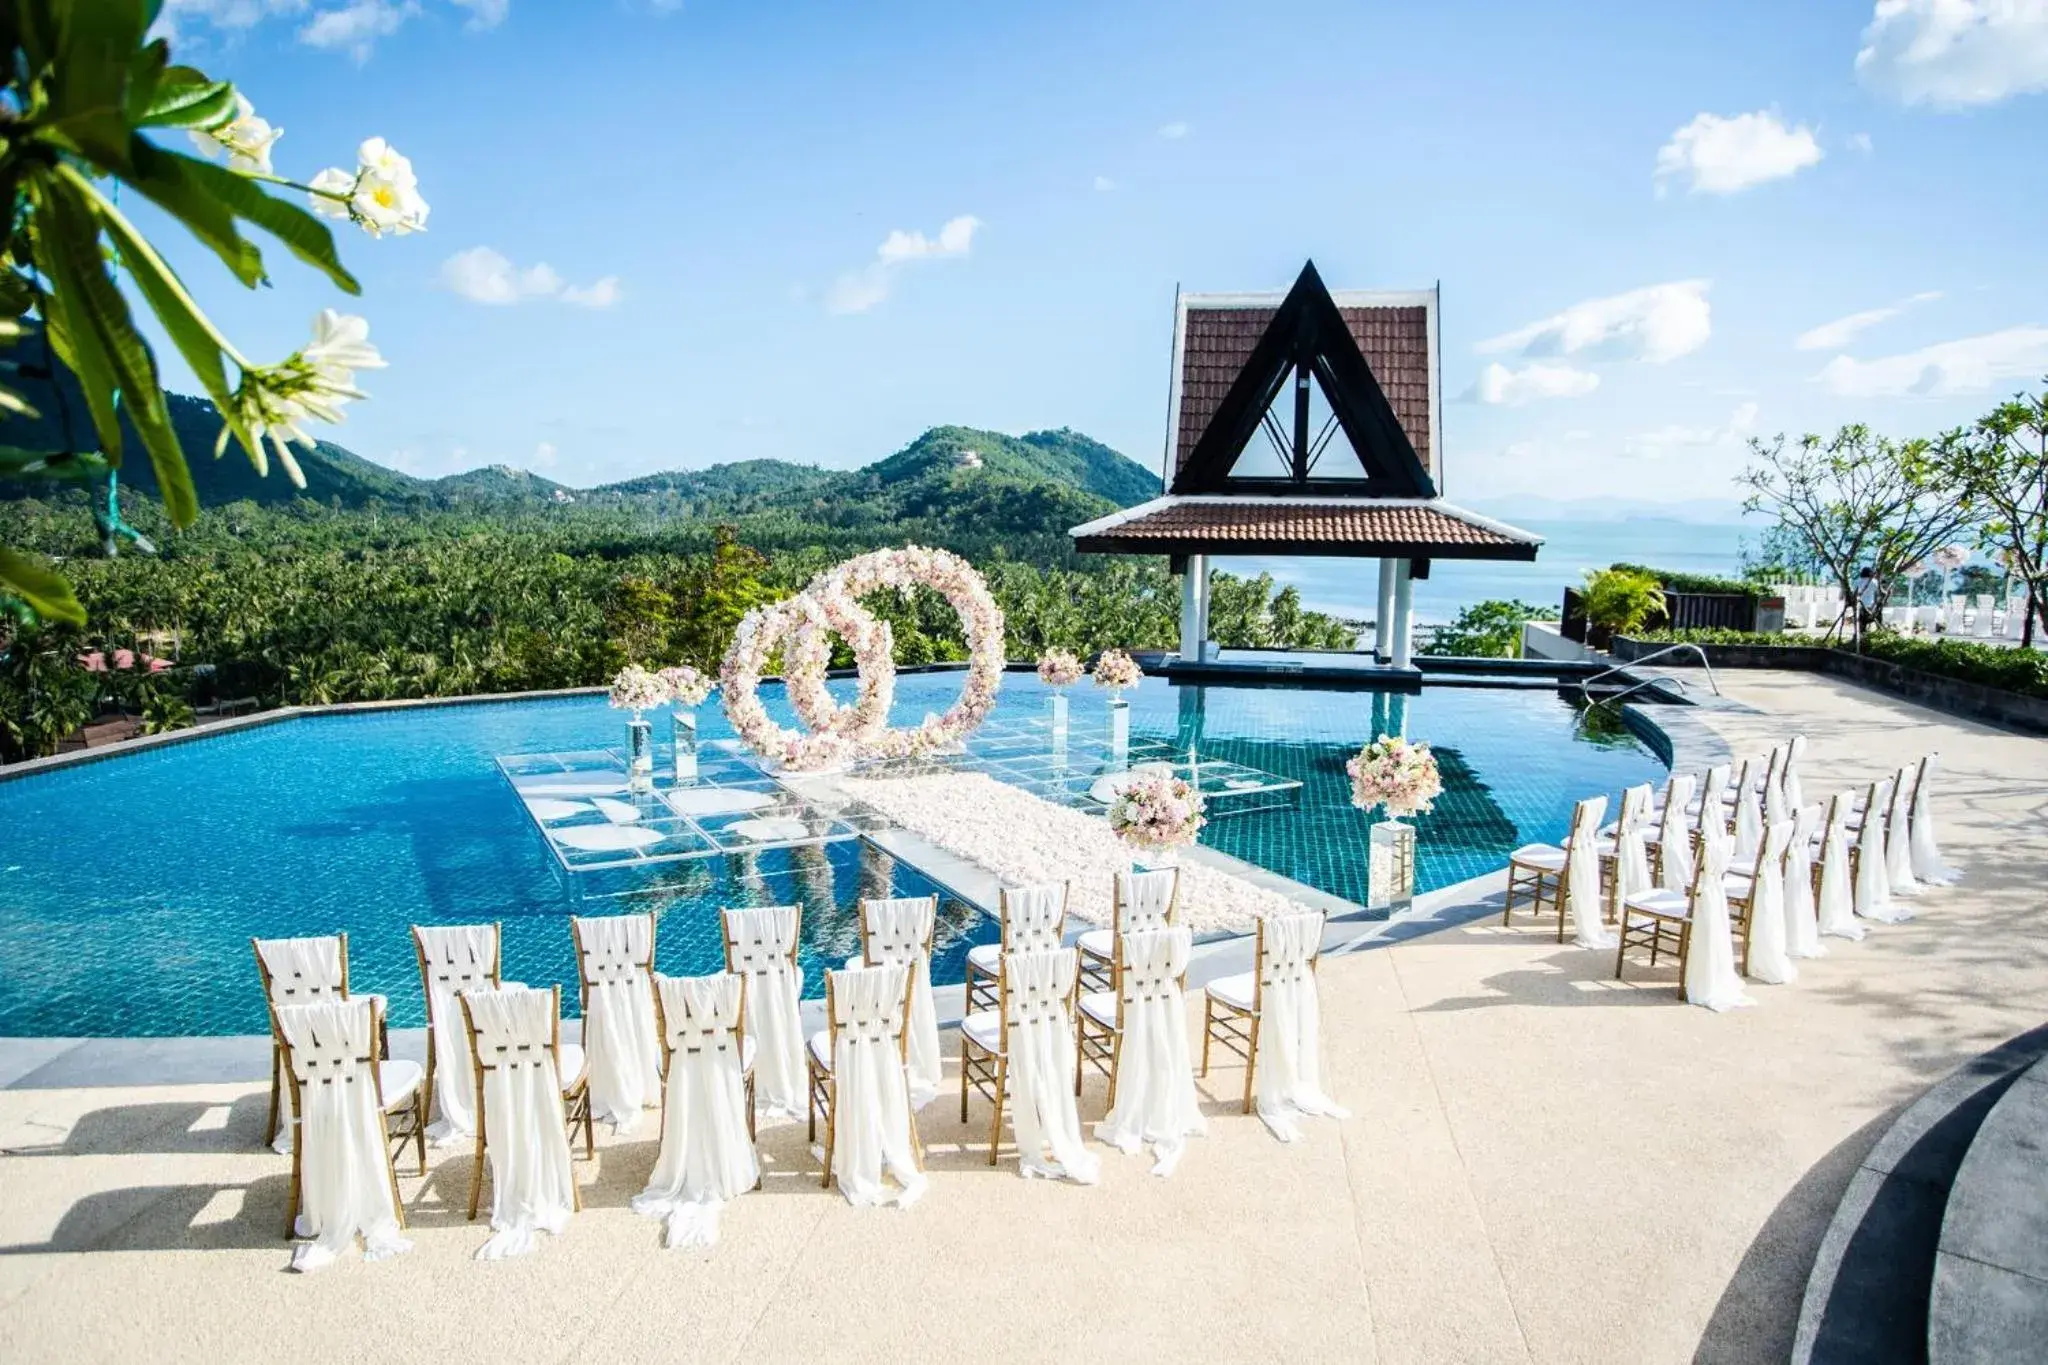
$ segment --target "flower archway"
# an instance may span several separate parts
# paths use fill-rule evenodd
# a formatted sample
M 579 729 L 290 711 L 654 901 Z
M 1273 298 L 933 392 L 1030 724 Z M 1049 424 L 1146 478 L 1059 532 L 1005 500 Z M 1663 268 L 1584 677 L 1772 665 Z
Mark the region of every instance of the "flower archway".
M 988 716 L 1000 686 L 1004 663 L 1004 620 L 983 578 L 965 559 L 946 551 L 911 546 L 861 555 L 816 576 L 801 594 L 749 613 L 740 623 L 720 669 L 724 704 L 736 734 L 756 752 L 796 769 L 818 768 L 859 756 L 904 757 L 922 755 L 959 742 Z M 904 593 L 925 586 L 944 597 L 959 616 L 968 652 L 968 669 L 961 696 L 947 712 L 906 730 L 887 727 L 894 691 L 893 633 L 858 603 L 861 596 L 890 587 Z M 809 732 L 789 730 L 773 722 L 758 698 L 758 684 L 776 645 L 784 644 L 785 680 L 791 702 Z M 853 652 L 860 679 L 855 702 L 842 708 L 825 687 L 831 633 L 845 638 Z

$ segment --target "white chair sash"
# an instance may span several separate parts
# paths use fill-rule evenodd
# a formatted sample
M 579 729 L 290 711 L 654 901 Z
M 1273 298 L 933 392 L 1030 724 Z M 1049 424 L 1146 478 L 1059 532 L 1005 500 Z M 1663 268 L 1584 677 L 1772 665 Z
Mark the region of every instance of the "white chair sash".
M 1730 765 L 1720 764 L 1709 768 L 1701 785 L 1700 816 L 1700 825 L 1703 829 L 1710 819 L 1720 820 L 1724 827 L 1726 823 L 1722 808 L 1721 796 L 1728 786 L 1731 773 Z
M 1694 786 L 1694 778 L 1689 774 L 1673 776 L 1667 787 L 1665 804 L 1659 828 L 1660 884 L 1663 888 L 1684 893 L 1690 888 L 1693 866 L 1686 814 Z
M 774 1116 L 803 1117 L 808 1111 L 807 1077 L 800 1009 L 802 973 L 792 954 L 798 927 L 798 907 L 792 906 L 724 910 L 724 929 L 730 943 L 732 969 L 746 978 L 748 1029 L 756 1044 L 756 1102 Z
M 1349 1117 L 1320 1087 L 1319 993 L 1314 967 L 1324 929 L 1324 915 L 1314 911 L 1267 916 L 1262 922 L 1262 957 L 1259 963 L 1259 1006 L 1257 1066 L 1254 1088 L 1257 1112 L 1271 1133 L 1286 1143 L 1301 1138 L 1300 1116 Z
M 935 898 L 928 897 L 869 899 L 860 903 L 867 934 L 867 967 L 901 965 L 909 969 L 911 997 L 907 1063 L 912 1108 L 921 1109 L 939 1093 L 943 1071 L 935 1004 L 931 985 L 929 948 L 935 923 Z
M 1934 777 L 1939 770 L 1939 754 L 1931 753 L 1922 759 L 1913 795 L 1909 818 L 1909 851 L 1913 873 L 1920 882 L 1931 885 L 1951 885 L 1961 877 L 1959 870 L 1945 864 L 1938 849 L 1932 812 L 1930 791 Z
M 1887 807 L 1884 849 L 1889 888 L 1894 896 L 1918 896 L 1922 889 L 1913 875 L 1910 853 L 1909 814 L 1914 780 L 1917 774 L 1917 765 L 1901 767 L 1894 779 L 1892 792 Z
M 1690 937 L 1684 980 L 1687 1001 L 1717 1012 L 1755 1004 L 1744 991 L 1736 963 L 1731 918 L 1723 883 L 1731 850 L 1726 832 L 1710 820 L 1704 834 L 1697 890 L 1691 909 Z
M 1064 921 L 1067 887 L 1060 883 L 1004 888 L 1002 894 L 1006 951 L 1011 954 L 1040 952 L 1056 949 L 1060 946 Z
M 1617 902 L 1624 901 L 1629 895 L 1650 889 L 1653 883 L 1650 871 L 1645 834 L 1652 789 L 1647 783 L 1624 791 L 1621 816 L 1616 830 L 1616 854 Z
M 831 973 L 831 987 L 835 1026 L 833 1058 L 833 1174 L 847 1200 L 858 1207 L 891 1203 L 907 1208 L 923 1194 L 927 1179 L 917 1166 L 901 1041 L 907 1024 L 906 1001 L 909 972 L 902 964 Z M 893 1191 L 883 1182 L 890 1175 L 898 1184 Z
M 1754 858 L 1763 838 L 1764 822 L 1760 789 L 1746 780 L 1737 794 L 1735 810 L 1735 842 L 1731 857 L 1737 864 Z
M 669 1057 L 663 1108 L 661 1148 L 647 1188 L 631 1201 L 635 1212 L 664 1220 L 667 1247 L 708 1247 L 718 1240 L 720 1208 L 754 1186 L 759 1177 L 758 1159 L 747 1122 L 741 1030 L 744 979 L 735 972 L 688 978 L 656 977 Z
M 1755 878 L 1751 886 L 1749 976 L 1768 984 L 1789 984 L 1796 981 L 1798 973 L 1790 952 L 1783 859 L 1793 833 L 1792 821 L 1780 821 L 1768 827 L 1762 841 L 1762 856 L 1754 868 Z
M 581 951 L 580 970 L 587 985 L 582 1040 L 586 1055 L 593 1117 L 611 1124 L 617 1134 L 631 1133 L 646 1107 L 658 1102 L 662 1089 L 652 973 L 653 915 L 643 914 L 575 919 Z
M 1206 1121 L 1200 1110 L 1189 1053 L 1183 981 L 1192 947 L 1191 931 L 1184 925 L 1127 931 L 1121 939 L 1122 966 L 1119 1009 L 1121 1034 L 1118 1044 L 1115 1105 L 1096 1127 L 1097 1137 L 1130 1155 L 1149 1143 L 1155 1154 L 1154 1175 L 1169 1176 L 1183 1153 L 1186 1137 L 1206 1133 Z
M 1101 1159 L 1084 1144 L 1071 1079 L 1075 1070 L 1075 1041 L 1072 998 L 1078 967 L 1077 954 L 1073 949 L 1052 948 L 1008 953 L 1003 962 L 1006 1015 L 1005 1086 L 1020 1155 L 1020 1173 L 1025 1177 L 1067 1178 L 1083 1184 L 1097 1183 Z
M 471 1042 L 458 996 L 463 991 L 493 988 L 499 953 L 498 928 L 494 925 L 415 927 L 423 958 L 429 1020 L 435 1056 L 434 1092 L 428 1099 L 435 1117 L 427 1132 L 436 1146 L 475 1136 L 475 1086 Z
M 279 1007 L 279 1027 L 290 1047 L 292 1071 L 302 1092 L 305 1112 L 301 1134 L 301 1206 L 294 1232 L 306 1240 L 294 1249 L 290 1268 L 306 1273 L 329 1265 L 361 1235 L 366 1261 L 410 1251 L 411 1243 L 401 1235 L 385 1140 L 385 1127 L 378 1096 L 372 1002 L 366 998 L 352 1001 L 332 999 Z
M 1893 782 L 1887 778 L 1868 792 L 1858 839 L 1854 893 L 1855 913 L 1861 918 L 1888 923 L 1903 922 L 1912 915 L 1892 901 L 1885 852 L 1886 810 L 1890 802 Z
M 536 1232 L 561 1233 L 575 1209 L 575 1197 L 561 1081 L 552 1044 L 557 1025 L 555 992 L 508 987 L 464 993 L 475 1030 L 474 1046 L 483 1066 L 483 1108 L 492 1193 L 491 1236 L 475 1255 L 492 1261 L 532 1251 Z
M 1795 810 L 1802 808 L 1804 804 L 1800 768 L 1808 742 L 1805 734 L 1794 734 L 1787 747 L 1787 754 L 1781 779 L 1781 787 L 1788 807 Z
M 1855 918 L 1849 847 L 1846 823 L 1853 799 L 1852 793 L 1846 791 L 1837 794 L 1831 802 L 1823 840 L 1817 911 L 1818 929 L 1822 935 L 1858 940 L 1865 936 L 1865 929 Z
M 1117 872 L 1116 887 L 1123 914 L 1121 928 L 1125 931 L 1166 926 L 1178 880 L 1177 871 L 1170 868 L 1143 871 Z
M 1607 801 L 1604 795 L 1581 800 L 1575 807 L 1572 827 L 1567 840 L 1566 900 L 1574 931 L 1574 942 L 1580 947 L 1596 949 L 1613 948 L 1617 938 L 1603 921 L 1597 841 L 1596 833 L 1603 819 Z
M 341 940 L 338 935 L 259 940 L 254 945 L 269 977 L 269 1005 L 280 1007 L 340 999 L 342 980 Z M 291 1128 L 295 1119 L 290 1085 L 281 1083 L 279 1095 L 279 1126 L 272 1145 L 275 1152 L 288 1155 L 291 1150 Z
M 1816 805 L 1800 808 L 1794 817 L 1791 836 L 1786 849 L 1784 869 L 1785 914 L 1787 929 L 1787 949 L 1793 958 L 1811 958 L 1826 955 L 1820 940 L 1816 903 L 1813 887 L 1813 840 L 1822 818 L 1821 808 Z

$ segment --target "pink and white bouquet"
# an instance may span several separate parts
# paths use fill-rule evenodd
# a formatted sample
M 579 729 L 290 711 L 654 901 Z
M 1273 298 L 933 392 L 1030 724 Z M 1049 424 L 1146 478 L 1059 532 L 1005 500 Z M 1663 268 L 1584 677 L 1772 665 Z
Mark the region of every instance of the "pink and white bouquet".
M 668 698 L 685 707 L 694 707 L 702 703 L 709 695 L 714 685 L 713 680 L 688 664 L 661 669 L 656 675 L 667 691 Z
M 1442 783 L 1437 763 L 1427 744 L 1384 735 L 1366 746 L 1345 765 L 1352 784 L 1352 805 L 1368 812 L 1383 806 L 1390 817 L 1396 819 L 1431 810 L 1435 798 L 1442 793 Z
M 1050 649 L 1037 660 L 1037 675 L 1043 683 L 1056 688 L 1064 687 L 1079 681 L 1085 672 L 1082 662 L 1074 653 L 1062 649 Z
M 613 678 L 610 689 L 610 705 L 615 708 L 629 710 L 635 713 L 661 706 L 670 699 L 670 689 L 659 676 L 636 664 L 628 664 Z
M 1144 675 L 1135 660 L 1124 649 L 1106 649 L 1099 655 L 1093 673 L 1093 680 L 1096 686 L 1109 689 L 1114 692 L 1137 685 Z
M 1192 843 L 1205 822 L 1203 796 L 1183 778 L 1162 774 L 1138 778 L 1121 787 L 1107 809 L 1111 830 L 1126 842 L 1138 848 L 1161 850 L 1176 848 Z

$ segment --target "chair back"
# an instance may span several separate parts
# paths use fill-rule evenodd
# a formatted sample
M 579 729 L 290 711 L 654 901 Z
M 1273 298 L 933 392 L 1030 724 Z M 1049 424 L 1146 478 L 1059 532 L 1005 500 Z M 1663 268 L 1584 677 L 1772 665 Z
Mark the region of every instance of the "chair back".
M 1722 793 L 1727 789 L 1731 770 L 1729 765 L 1723 764 L 1709 767 L 1701 787 L 1700 828 L 1704 828 L 1709 816 L 1719 819 Z
M 516 1071 L 539 1064 L 544 1058 L 555 1062 L 559 1073 L 560 987 L 541 989 L 522 987 L 499 987 L 462 992 L 460 998 L 471 1039 L 479 1087 L 486 1073 L 501 1069 Z
M 1164 927 L 1177 922 L 1179 869 L 1175 867 L 1142 871 L 1116 872 L 1114 882 L 1114 928 L 1120 934 L 1134 929 Z
M 1737 766 L 1731 791 L 1737 799 L 1751 790 L 1754 785 L 1756 759 L 1751 756 L 1743 758 Z
M 1298 984 L 1316 971 L 1326 919 L 1321 912 L 1309 910 L 1261 916 L 1258 922 L 1255 950 L 1254 1011 L 1259 1011 L 1266 988 Z
M 1645 783 L 1624 790 L 1617 818 L 1617 833 L 1632 829 L 1646 820 L 1654 792 L 1650 784 Z
M 1598 881 L 1597 839 L 1607 806 L 1607 796 L 1600 795 L 1579 800 L 1575 805 L 1566 842 L 1568 856 L 1559 877 L 1559 906 L 1568 905 L 1568 896 L 1577 871 Z
M 461 926 L 414 926 L 412 932 L 421 974 L 430 1026 L 444 1009 L 459 1009 L 457 997 L 462 991 L 494 988 L 501 983 L 502 957 L 500 924 Z
M 838 1044 L 843 1038 L 857 1046 L 889 1046 L 907 1063 L 910 1002 L 912 975 L 907 967 L 898 964 L 830 971 L 826 973 L 827 1014 L 836 1068 Z
M 938 896 L 910 898 L 866 898 L 861 901 L 859 918 L 863 960 L 871 967 L 894 965 L 913 967 L 920 959 L 928 961 L 934 937 Z
M 1078 954 L 1074 948 L 1051 948 L 1012 952 L 1004 955 L 1000 1005 L 1005 1054 L 1009 1029 L 1051 1022 L 1071 1028 L 1078 994 Z
M 1810 859 L 1810 846 L 1814 833 L 1822 825 L 1824 816 L 1823 807 L 1817 804 L 1799 807 L 1793 817 L 1793 825 L 1790 837 L 1787 842 L 1786 855 L 1789 863 L 1793 850 L 1797 849 L 1806 852 Z
M 268 1006 L 273 1008 L 348 998 L 348 966 L 346 933 L 327 936 L 251 940 Z
M 1782 819 L 1768 825 L 1761 841 L 1754 871 L 1755 879 L 1751 886 L 1757 885 L 1767 867 L 1775 864 L 1781 872 L 1795 829 L 1795 822 L 1791 819 Z
M 571 926 L 583 996 L 587 1003 L 589 990 L 598 985 L 644 983 L 651 978 L 657 924 L 651 912 L 617 916 L 571 918 Z
M 349 1000 L 331 997 L 304 1003 L 279 1005 L 276 1010 L 277 1027 L 295 1093 L 308 1086 L 367 1085 L 376 1090 L 378 1110 L 382 1109 L 381 1082 L 376 1061 L 379 1016 L 373 999 Z M 305 1113 L 303 1105 L 294 1112 Z
M 1166 992 L 1180 992 L 1192 951 L 1192 931 L 1184 926 L 1160 926 L 1125 931 L 1118 936 L 1119 960 L 1116 970 L 1119 1018 L 1128 1006 L 1151 1001 Z
M 1696 781 L 1691 774 L 1674 774 L 1667 784 L 1665 803 L 1659 828 L 1659 844 L 1666 849 L 1679 849 L 1685 840 L 1686 812 Z
M 1908 764 L 1900 768 L 1893 779 L 1887 816 L 1888 826 L 1896 825 L 1900 834 L 1905 834 L 1914 788 L 1924 763 L 1920 762 Z
M 657 1016 L 663 1043 L 664 1072 L 674 1055 L 730 1051 L 737 1057 L 744 1057 L 745 978 L 734 971 L 693 977 L 655 976 Z
M 1016 887 L 1004 886 L 998 891 L 1003 955 L 1044 951 L 1058 948 L 1061 941 L 1071 883 L 1061 882 Z
M 739 909 L 727 908 L 721 912 L 727 970 L 751 977 L 795 975 L 800 979 L 798 952 L 801 918 L 800 906 L 788 905 Z
M 1780 780 L 1788 807 L 1795 809 L 1805 805 L 1800 770 L 1808 742 L 1807 737 L 1802 733 L 1795 733 L 1788 742 L 1785 762 Z

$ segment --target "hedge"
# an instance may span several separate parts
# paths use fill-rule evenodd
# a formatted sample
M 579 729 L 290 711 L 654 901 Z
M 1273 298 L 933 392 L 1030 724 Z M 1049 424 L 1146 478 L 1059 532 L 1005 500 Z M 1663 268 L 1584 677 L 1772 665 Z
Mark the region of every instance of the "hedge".
M 1865 637 L 1861 654 L 1937 676 L 1952 678 L 2032 697 L 2048 698 L 2048 654 L 2037 650 L 2006 647 L 1956 640 L 1936 639 L 1876 631 Z M 1820 645 L 1822 640 L 1795 635 L 1746 632 L 1722 629 L 1658 630 L 1631 634 L 1631 638 L 1646 643 L 1690 643 L 1708 645 L 1787 647 Z M 1836 648 L 1854 653 L 1854 644 L 1836 643 Z
M 1612 565 L 1613 569 L 1646 575 L 1656 579 L 1665 590 L 1684 593 L 1723 594 L 1760 598 L 1765 594 L 1757 585 L 1742 580 L 1665 570 L 1631 563 L 1617 563 Z

